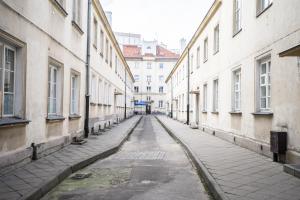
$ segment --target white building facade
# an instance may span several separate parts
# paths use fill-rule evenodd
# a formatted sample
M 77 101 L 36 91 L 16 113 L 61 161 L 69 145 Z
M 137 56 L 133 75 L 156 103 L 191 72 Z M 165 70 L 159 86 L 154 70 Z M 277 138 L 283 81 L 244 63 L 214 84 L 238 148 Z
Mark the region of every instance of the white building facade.
M 22 163 L 30 161 L 33 151 L 32 144 L 37 150 L 38 156 L 46 155 L 71 143 L 73 137 L 83 137 L 86 108 L 85 98 L 91 91 L 86 92 L 87 36 L 88 0 L 61 0 L 33 1 L 27 2 L 2 0 L 0 4 L 0 107 L 0 168 L 5 168 L 17 163 Z M 92 0 L 93 16 L 98 19 L 99 26 L 105 26 L 102 33 L 107 39 L 111 55 L 108 64 L 101 61 L 99 52 L 95 50 L 91 43 L 91 76 L 97 75 L 98 80 L 103 77 L 103 83 L 107 85 L 106 90 L 98 86 L 96 90 L 99 99 L 109 99 L 104 107 L 90 105 L 90 119 L 98 117 L 109 116 L 104 119 L 111 120 L 113 116 L 125 117 L 125 93 L 128 108 L 128 116 L 132 114 L 133 107 L 132 103 L 133 95 L 132 91 L 133 77 L 127 64 L 118 46 L 104 13 L 98 0 Z M 91 28 L 95 21 L 91 20 Z M 98 99 L 92 102 L 99 103 Z M 127 87 L 125 92 L 125 79 Z M 100 28 L 96 34 L 100 33 Z M 91 99 L 96 98 L 92 95 Z
M 287 162 L 291 163 L 300 162 L 300 123 L 299 119 L 300 103 L 300 79 L 299 72 L 300 68 L 299 61 L 300 27 L 300 18 L 297 12 L 300 8 L 300 2 L 296 0 L 284 1 L 256 0 L 257 1 L 234 0 L 225 1 L 216 0 L 199 27 L 167 79 L 169 110 L 174 118 L 188 123 L 227 140 L 265 155 L 270 156 L 270 131 L 280 131 L 287 132 L 288 141 Z

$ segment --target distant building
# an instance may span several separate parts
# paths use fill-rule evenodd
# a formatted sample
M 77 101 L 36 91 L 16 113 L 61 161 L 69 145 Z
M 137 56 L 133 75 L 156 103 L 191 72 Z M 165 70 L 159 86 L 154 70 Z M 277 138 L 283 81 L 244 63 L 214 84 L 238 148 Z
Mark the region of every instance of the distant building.
M 165 82 L 166 77 L 175 64 L 179 56 L 179 55 L 166 48 L 166 45 L 160 44 L 156 40 L 150 41 L 141 40 L 141 35 L 137 34 L 121 33 L 116 33 L 116 36 L 119 41 L 120 46 L 122 46 L 124 56 L 134 76 L 135 81 L 134 88 L 135 110 L 141 112 L 146 112 L 146 108 L 147 109 L 152 112 L 158 112 L 165 113 L 167 108 L 166 103 L 166 96 L 167 90 Z

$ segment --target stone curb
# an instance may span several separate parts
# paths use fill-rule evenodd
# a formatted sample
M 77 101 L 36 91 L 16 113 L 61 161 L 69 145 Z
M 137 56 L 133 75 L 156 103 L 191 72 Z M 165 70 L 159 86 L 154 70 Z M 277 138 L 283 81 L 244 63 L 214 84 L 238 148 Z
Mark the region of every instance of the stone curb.
M 191 160 L 193 164 L 196 168 L 198 175 L 204 179 L 205 183 L 213 196 L 216 200 L 229 200 L 229 198 L 225 195 L 224 191 L 223 191 L 209 172 L 201 160 L 197 158 L 196 154 L 193 151 L 189 146 L 172 132 L 157 116 L 156 118 L 158 121 L 164 128 L 173 139 L 180 143 L 187 153 Z
M 41 198 L 61 182 L 70 175 L 75 172 L 93 163 L 98 160 L 106 158 L 117 152 L 122 146 L 125 142 L 130 136 L 139 123 L 141 121 L 142 117 L 138 117 L 140 118 L 135 122 L 133 124 L 127 131 L 124 138 L 115 145 L 112 145 L 111 147 L 104 151 L 96 155 L 90 157 L 73 165 L 74 166 L 70 166 L 63 170 L 58 174 L 50 180 L 49 180 L 45 182 L 38 188 L 22 197 L 20 200 L 37 200 Z

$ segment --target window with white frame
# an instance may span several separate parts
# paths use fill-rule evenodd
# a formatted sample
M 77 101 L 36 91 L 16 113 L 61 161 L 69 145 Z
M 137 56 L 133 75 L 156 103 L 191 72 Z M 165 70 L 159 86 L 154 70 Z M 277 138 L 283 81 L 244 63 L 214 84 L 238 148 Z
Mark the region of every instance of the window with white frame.
M 112 95 L 112 87 L 109 83 L 108 90 L 108 95 L 107 93 L 108 97 L 108 105 L 112 105 L 111 97 Z
M 48 77 L 48 115 L 60 115 L 61 113 L 62 107 L 61 102 L 62 104 L 62 83 L 61 76 L 62 78 L 61 71 L 61 67 L 52 63 L 51 62 L 49 66 Z
M 73 21 L 76 22 L 77 25 L 81 26 L 81 0 L 73 0 Z
M 102 29 L 100 31 L 100 55 L 103 56 L 104 46 L 104 33 Z
M 110 51 L 109 55 L 110 53 L 109 59 L 110 67 L 112 67 L 112 56 L 113 58 L 112 54 L 113 54 L 112 46 L 110 46 L 110 50 L 109 53 Z
M 233 71 L 233 79 L 232 92 L 233 96 L 232 101 L 232 110 L 235 112 L 239 112 L 241 109 L 241 69 L 236 69 L 238 70 Z
M 258 15 L 268 8 L 272 3 L 272 0 L 257 0 L 257 15 Z
M 159 81 L 163 81 L 164 80 L 164 76 L 163 75 L 159 75 Z
M 97 40 L 98 27 L 98 23 L 96 18 L 94 16 L 93 27 L 93 45 L 96 49 L 97 48 L 98 38 Z
M 151 82 L 151 75 L 147 75 L 147 82 Z
M 219 90 L 218 86 L 219 88 L 219 83 L 218 79 L 217 79 L 213 81 L 213 112 L 218 112 L 218 108 L 219 96 Z
M 91 101 L 93 103 L 97 103 L 97 79 L 95 75 L 92 76 L 91 91 L 92 96 Z
M 161 99 L 159 102 L 159 107 L 158 105 L 159 108 L 163 108 L 163 101 Z
M 219 52 L 219 23 L 214 29 L 214 53 L 217 54 L 215 53 Z
M 108 58 L 109 54 L 108 56 L 109 52 L 109 42 L 107 38 L 106 37 L 105 51 L 105 62 L 108 63 Z
M 108 85 L 105 81 L 104 88 L 104 104 L 107 105 L 108 105 Z
M 135 62 L 135 68 L 138 69 L 139 67 L 139 62 Z
M 0 115 L 5 117 L 8 116 L 14 116 L 14 109 L 15 101 L 14 103 L 15 95 L 15 85 L 16 79 L 15 81 L 16 75 L 16 49 L 12 47 L 5 45 L 1 44 L 1 41 L 0 43 L 0 94 L 1 94 L 0 98 L 0 102 L 2 102 L 0 109 L 2 108 L 1 114 Z
M 70 110 L 70 114 L 72 115 L 79 114 L 79 83 L 79 76 L 75 73 L 71 73 L 71 93 Z
M 140 77 L 139 75 L 134 75 L 134 79 L 136 82 L 139 81 Z
M 203 111 L 206 112 L 207 110 L 207 85 L 206 83 L 203 87 Z
M 204 60 L 202 61 L 206 62 L 208 59 L 208 39 L 207 37 L 204 41 L 204 51 L 203 54 L 204 52 L 203 57 Z
M 193 62 L 194 58 L 193 53 L 190 58 L 190 71 L 191 69 L 190 73 L 193 73 L 193 71 L 194 65 L 193 67 L 194 63 Z
M 149 96 L 146 97 L 146 98 L 149 103 L 151 101 L 151 97 Z
M 164 88 L 165 87 L 161 86 L 159 88 L 159 93 L 163 93 L 164 92 Z
M 267 58 L 265 58 L 258 61 L 258 75 L 259 93 L 258 95 L 259 99 L 259 111 L 262 112 L 266 112 L 270 111 L 271 105 L 271 58 L 269 57 Z
M 147 62 L 147 69 L 151 69 L 152 67 L 152 63 L 151 62 Z
M 197 51 L 197 68 L 200 68 L 200 46 L 198 46 Z
M 103 104 L 103 86 L 102 79 L 99 79 L 98 82 L 98 103 Z
M 139 87 L 138 86 L 134 86 L 134 91 L 135 93 L 139 93 Z
M 238 33 L 241 29 L 241 0 L 234 0 L 234 6 L 233 21 L 233 32 L 234 34 Z
M 160 63 L 159 65 L 161 70 L 162 69 L 164 68 L 164 63 Z
M 147 92 L 151 92 L 151 86 L 147 86 L 146 88 Z
M 115 56 L 115 74 L 117 74 L 118 60 L 118 58 L 116 54 Z

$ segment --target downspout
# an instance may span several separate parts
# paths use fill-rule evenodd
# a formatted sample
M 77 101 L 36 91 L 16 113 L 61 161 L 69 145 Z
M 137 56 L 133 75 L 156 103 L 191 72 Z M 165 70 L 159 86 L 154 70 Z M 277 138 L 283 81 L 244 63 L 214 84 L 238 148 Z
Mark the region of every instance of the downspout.
M 126 119 L 127 105 L 127 77 L 126 68 L 125 70 L 125 100 L 124 115 L 124 119 Z
M 90 35 L 91 23 L 90 25 L 91 19 L 91 12 L 92 0 L 88 0 L 88 4 L 87 29 L 87 43 L 86 62 L 86 85 L 85 104 L 85 113 L 84 130 L 84 134 L 85 138 L 87 138 L 89 134 L 89 114 L 90 96 Z
M 173 118 L 173 77 L 171 77 L 171 116 L 169 117 Z
M 190 49 L 188 49 L 188 59 L 187 63 L 188 61 L 187 66 L 188 70 L 186 71 L 188 71 L 187 82 L 187 119 L 186 124 L 189 125 L 190 117 L 190 105 L 189 103 L 190 99 L 190 94 L 189 96 L 190 90 Z

